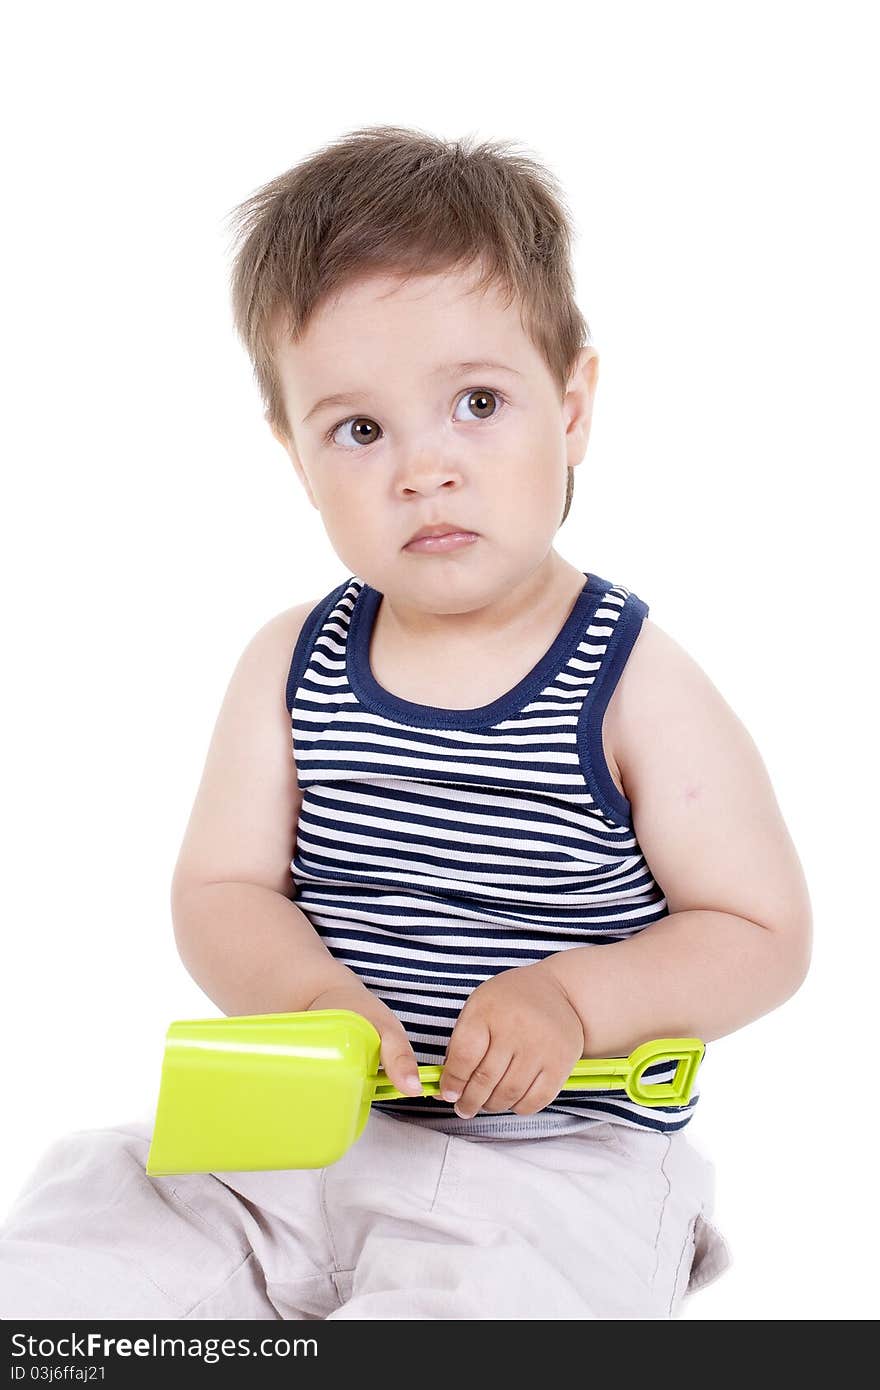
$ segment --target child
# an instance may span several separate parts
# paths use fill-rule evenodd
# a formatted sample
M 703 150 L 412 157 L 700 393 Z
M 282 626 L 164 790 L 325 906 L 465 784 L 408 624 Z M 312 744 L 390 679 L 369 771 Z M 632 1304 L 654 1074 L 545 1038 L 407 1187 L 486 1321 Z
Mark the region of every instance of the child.
M 381 1033 L 381 1064 L 404 1097 L 375 1104 L 363 1136 L 328 1169 L 147 1178 L 148 1122 L 76 1133 L 56 1142 L 31 1177 L 0 1231 L 0 1315 L 7 1318 L 673 1318 L 687 1292 L 720 1275 L 731 1253 L 711 1221 L 715 1169 L 685 1135 L 696 1104 L 640 1106 L 620 1091 L 562 1090 L 577 1058 L 625 1056 L 639 1043 L 668 1035 L 718 1039 L 779 1005 L 800 986 L 809 964 L 812 913 L 801 868 L 753 741 L 713 685 L 624 584 L 572 567 L 552 547 L 587 446 L 599 361 L 573 297 L 569 225 L 552 178 L 537 164 L 496 144 L 450 143 L 395 126 L 355 131 L 268 184 L 242 206 L 233 280 L 234 315 L 266 402 L 266 416 L 349 574 L 335 589 L 273 617 L 246 646 L 224 699 L 173 879 L 173 925 L 183 963 L 227 1015 L 345 1007 L 367 1016 Z M 443 1062 L 443 1099 L 422 1096 L 415 1065 Z M 666 1063 L 647 1079 L 670 1080 Z

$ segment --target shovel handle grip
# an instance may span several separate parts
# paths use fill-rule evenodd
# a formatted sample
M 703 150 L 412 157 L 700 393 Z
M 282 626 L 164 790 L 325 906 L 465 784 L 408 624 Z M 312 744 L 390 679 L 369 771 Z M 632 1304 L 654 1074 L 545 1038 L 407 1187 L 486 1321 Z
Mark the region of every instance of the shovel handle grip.
M 705 1044 L 699 1038 L 663 1038 L 644 1043 L 635 1048 L 628 1058 L 608 1059 L 581 1059 L 576 1062 L 568 1080 L 563 1083 L 562 1090 L 624 1090 L 632 1101 L 646 1106 L 669 1105 L 686 1105 L 689 1101 L 699 1065 L 705 1052 Z M 443 1066 L 424 1064 L 417 1067 L 425 1096 L 438 1096 Z M 373 1099 L 379 1101 L 401 1097 L 411 1099 L 415 1098 L 395 1088 L 382 1069 L 377 1072 Z M 671 1081 L 647 1082 L 643 1079 L 648 1068 L 662 1066 L 667 1069 L 674 1062 L 676 1070 Z

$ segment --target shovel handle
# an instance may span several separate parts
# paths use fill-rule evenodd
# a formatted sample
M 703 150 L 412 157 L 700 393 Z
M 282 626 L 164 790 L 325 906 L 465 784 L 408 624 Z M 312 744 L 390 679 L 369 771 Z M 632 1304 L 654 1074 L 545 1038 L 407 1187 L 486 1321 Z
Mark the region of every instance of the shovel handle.
M 699 1038 L 664 1038 L 642 1043 L 627 1058 L 609 1059 L 581 1059 L 576 1062 L 568 1080 L 563 1083 L 562 1090 L 624 1090 L 631 1100 L 646 1106 L 669 1105 L 686 1105 L 689 1101 L 697 1071 L 705 1050 L 705 1044 Z M 443 1066 L 423 1064 L 417 1068 L 425 1096 L 438 1095 Z M 395 1088 L 381 1068 L 377 1073 L 373 1099 L 377 1101 L 398 1098 L 415 1098 Z M 671 1081 L 646 1083 L 643 1079 L 648 1067 L 676 1063 L 676 1070 Z

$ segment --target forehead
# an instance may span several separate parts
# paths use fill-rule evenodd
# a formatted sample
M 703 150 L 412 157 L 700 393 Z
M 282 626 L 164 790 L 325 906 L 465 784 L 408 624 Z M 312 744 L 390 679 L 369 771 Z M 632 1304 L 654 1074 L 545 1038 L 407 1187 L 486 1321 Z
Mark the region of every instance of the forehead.
M 375 274 L 350 284 L 318 307 L 298 342 L 282 341 L 276 351 L 276 363 L 292 403 L 310 403 L 325 390 L 345 389 L 363 380 L 365 368 L 373 381 L 385 374 L 424 376 L 446 361 L 495 360 L 525 374 L 543 363 L 522 327 L 519 302 L 494 284 L 477 291 L 477 272 L 456 270 L 404 279 L 401 275 Z

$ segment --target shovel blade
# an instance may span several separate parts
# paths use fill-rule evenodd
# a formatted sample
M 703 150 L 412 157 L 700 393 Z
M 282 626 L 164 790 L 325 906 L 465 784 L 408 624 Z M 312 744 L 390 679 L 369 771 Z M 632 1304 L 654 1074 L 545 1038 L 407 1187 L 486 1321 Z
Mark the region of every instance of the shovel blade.
M 337 1161 L 361 1135 L 369 1114 L 379 1060 L 380 1036 L 366 1018 L 346 1010 L 318 1010 L 293 1013 L 179 1021 L 172 1023 L 167 1031 L 155 1125 L 146 1167 L 147 1176 L 205 1172 L 227 1172 L 325 1167 Z

